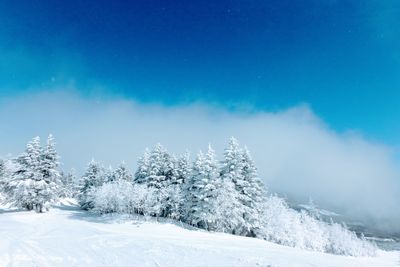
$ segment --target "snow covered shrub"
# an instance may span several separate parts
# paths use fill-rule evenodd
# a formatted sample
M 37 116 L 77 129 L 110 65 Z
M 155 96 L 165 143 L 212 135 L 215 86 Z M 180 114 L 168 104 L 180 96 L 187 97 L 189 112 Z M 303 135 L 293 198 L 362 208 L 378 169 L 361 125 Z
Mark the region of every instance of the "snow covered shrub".
M 330 253 L 343 255 L 360 256 L 375 256 L 377 248 L 376 245 L 368 241 L 362 235 L 360 238 L 353 232 L 347 229 L 345 225 L 341 225 L 333 222 L 331 224 L 327 224 L 326 226 L 328 234 L 328 242 L 326 247 L 326 251 Z
M 150 216 L 154 214 L 155 213 L 159 212 L 160 208 L 155 208 L 156 204 L 155 198 L 156 196 L 155 190 L 153 188 L 149 188 L 145 185 L 138 184 L 134 184 L 133 187 L 133 195 L 131 196 L 133 205 L 133 212 L 139 214 L 146 216 Z
M 132 184 L 124 180 L 120 180 L 114 182 L 106 183 L 101 186 L 97 188 L 95 187 L 90 190 L 88 199 L 89 198 L 93 206 L 93 211 L 101 213 L 133 213 L 135 204 L 134 197 L 134 190 Z
M 138 184 L 133 184 L 125 180 L 120 180 L 106 183 L 99 187 L 92 187 L 88 194 L 87 200 L 91 203 L 93 211 L 104 214 L 105 213 L 116 213 L 139 214 L 147 216 L 151 216 L 160 217 L 165 207 L 165 200 L 169 194 L 164 190 L 148 187 L 146 185 Z
M 371 243 L 362 238 L 358 238 L 355 233 L 350 231 L 340 224 L 334 223 L 327 223 L 316 219 L 303 211 L 299 212 L 288 207 L 287 203 L 283 199 L 276 196 L 270 196 L 265 200 L 262 218 L 262 227 L 257 234 L 257 236 L 273 242 L 289 246 L 305 249 L 343 255 L 358 256 L 371 256 L 375 255 L 376 247 Z

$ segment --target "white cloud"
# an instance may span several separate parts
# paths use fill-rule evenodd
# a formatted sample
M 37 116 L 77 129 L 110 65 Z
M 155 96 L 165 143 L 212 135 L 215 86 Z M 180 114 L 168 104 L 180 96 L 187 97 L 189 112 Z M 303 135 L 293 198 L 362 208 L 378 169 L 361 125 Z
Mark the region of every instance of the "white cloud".
M 338 133 L 330 129 L 305 105 L 274 113 L 263 112 L 241 113 L 231 113 L 217 107 L 200 104 L 195 104 L 179 107 L 164 107 L 156 105 L 145 105 L 119 99 L 100 100 L 86 99 L 67 91 L 53 93 L 37 93 L 1 100 L 0 105 L 0 116 L 2 123 L 0 130 L 0 156 L 10 153 L 17 154 L 23 150 L 25 142 L 37 134 L 44 138 L 49 133 L 53 133 L 58 141 L 58 149 L 62 157 L 65 170 L 74 167 L 81 170 L 90 159 L 94 158 L 107 164 L 115 165 L 124 160 L 134 169 L 137 159 L 146 148 L 160 141 L 173 153 L 182 153 L 188 148 L 194 155 L 200 149 L 205 149 L 210 142 L 221 155 L 229 136 L 235 136 L 250 149 L 259 169 L 260 175 L 264 180 L 270 191 L 284 193 L 293 198 L 305 200 L 310 196 L 321 205 L 380 226 L 396 227 L 400 231 L 400 216 L 398 206 L 400 202 L 400 173 L 389 148 L 381 144 L 373 143 L 354 133 Z

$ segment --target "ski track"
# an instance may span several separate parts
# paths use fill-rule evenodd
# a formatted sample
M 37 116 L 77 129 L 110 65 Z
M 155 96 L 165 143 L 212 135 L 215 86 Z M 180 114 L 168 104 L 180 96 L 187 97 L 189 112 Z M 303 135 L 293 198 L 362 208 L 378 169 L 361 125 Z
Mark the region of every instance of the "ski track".
M 127 221 L 118 224 L 109 219 L 91 214 L 73 207 L 60 206 L 47 213 L 40 214 L 33 212 L 12 212 L 0 213 L 0 266 L 10 267 L 53 266 L 142 266 L 146 267 L 191 266 L 215 266 L 302 267 L 331 267 L 335 266 L 342 267 L 351 266 L 358 267 L 388 267 L 400 265 L 400 252 L 389 252 L 379 251 L 378 256 L 373 258 L 340 256 L 302 250 L 278 245 L 261 240 L 235 236 L 219 233 L 210 233 L 198 230 L 187 230 L 175 225 L 166 223 L 137 222 Z

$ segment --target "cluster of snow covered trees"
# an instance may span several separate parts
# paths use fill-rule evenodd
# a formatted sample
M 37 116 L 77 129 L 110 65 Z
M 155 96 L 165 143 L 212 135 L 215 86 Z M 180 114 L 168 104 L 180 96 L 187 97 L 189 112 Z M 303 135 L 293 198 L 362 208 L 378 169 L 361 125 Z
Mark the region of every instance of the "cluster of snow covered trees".
M 209 146 L 207 153 L 199 152 L 193 164 L 190 162 L 188 153 L 177 158 L 169 154 L 163 146 L 158 143 L 151 151 L 147 149 L 139 161 L 137 171 L 132 179 L 126 168 L 122 165 L 115 170 L 107 170 L 95 161 L 90 162 L 83 177 L 79 198 L 80 206 L 85 209 L 94 209 L 101 212 L 128 211 L 158 217 L 164 217 L 176 219 L 207 230 L 228 232 L 234 234 L 255 237 L 261 228 L 261 209 L 265 194 L 262 183 L 258 176 L 252 159 L 248 150 L 240 147 L 236 139 L 232 138 L 224 154 L 223 162 L 218 162 L 214 150 Z M 129 200 L 130 192 L 140 191 L 143 199 L 139 198 L 132 193 Z M 131 200 L 136 197 L 136 202 Z M 123 207 L 118 207 L 118 202 Z
M 27 145 L 25 152 L 16 158 L 6 163 L 3 160 L 0 166 L 1 181 L 0 183 L 2 191 L 5 196 L 6 202 L 15 206 L 32 210 L 34 209 L 39 212 L 43 212 L 46 207 L 47 210 L 49 204 L 58 198 L 61 188 L 61 177 L 58 170 L 59 162 L 59 158 L 54 145 L 55 145 L 53 137 L 50 135 L 45 146 L 41 146 L 39 137 L 33 138 Z
M 290 246 L 331 253 L 357 256 L 364 255 L 374 255 L 377 247 L 340 224 L 322 221 L 314 213 L 304 210 L 300 212 L 290 208 L 285 200 L 274 195 L 267 195 L 263 184 L 258 176 L 257 171 L 248 149 L 240 147 L 237 139 L 231 138 L 221 161 L 217 160 L 215 152 L 210 145 L 206 153 L 200 151 L 192 163 L 189 157 L 189 153 L 176 157 L 170 154 L 162 145 L 158 144 L 151 150 L 147 149 L 139 160 L 136 172 L 132 175 L 124 163 L 115 169 L 107 168 L 92 159 L 80 180 L 76 180 L 74 173 L 63 174 L 58 171 L 59 164 L 53 138 L 50 136 L 45 147 L 41 147 L 39 138 L 35 138 L 28 144 L 25 152 L 14 160 L 0 161 L 0 186 L 8 202 L 20 207 L 41 212 L 45 206 L 61 197 L 76 197 L 83 209 L 101 213 L 114 213 L 137 214 L 154 217 L 168 218 L 183 222 L 202 229 L 259 238 Z

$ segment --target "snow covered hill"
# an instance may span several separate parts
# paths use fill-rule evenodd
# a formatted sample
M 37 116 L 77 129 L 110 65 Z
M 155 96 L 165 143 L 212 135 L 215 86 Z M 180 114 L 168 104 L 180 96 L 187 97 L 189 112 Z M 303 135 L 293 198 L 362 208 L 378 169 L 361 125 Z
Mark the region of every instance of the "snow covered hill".
M 146 222 L 142 220 L 130 220 L 116 216 L 110 217 L 99 216 L 83 211 L 72 205 L 62 204 L 46 213 L 37 213 L 33 212 L 0 210 L 0 266 L 142 266 L 264 266 L 292 267 L 299 266 L 340 266 L 381 267 L 400 266 L 400 257 L 399 252 L 389 252 L 379 251 L 377 257 L 371 258 L 358 258 L 313 252 L 282 246 L 261 240 L 218 233 L 210 233 L 198 230 L 186 229 L 177 225 L 166 223 Z

